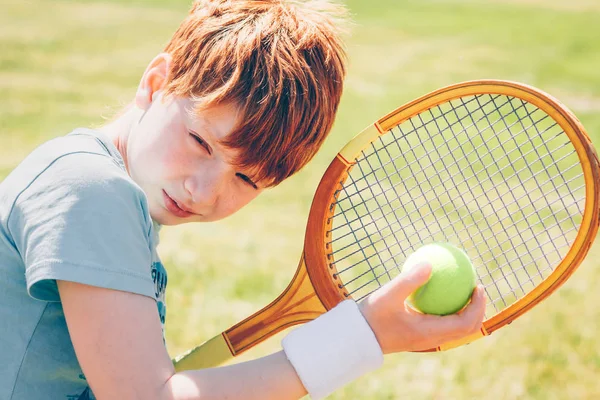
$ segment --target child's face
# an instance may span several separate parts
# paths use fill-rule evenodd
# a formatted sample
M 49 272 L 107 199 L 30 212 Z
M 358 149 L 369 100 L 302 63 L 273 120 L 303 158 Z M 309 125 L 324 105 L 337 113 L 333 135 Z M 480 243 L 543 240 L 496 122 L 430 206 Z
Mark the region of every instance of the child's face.
M 231 164 L 238 152 L 218 144 L 235 128 L 239 117 L 237 108 L 230 104 L 215 106 L 193 116 L 188 111 L 192 109 L 192 101 L 185 99 L 164 100 L 159 96 L 149 107 L 137 125 L 131 130 L 127 142 L 127 160 L 129 172 L 134 180 L 146 192 L 152 218 L 163 225 L 174 225 L 190 222 L 219 220 L 237 211 L 261 193 L 262 188 L 250 180 L 251 171 L 243 171 Z

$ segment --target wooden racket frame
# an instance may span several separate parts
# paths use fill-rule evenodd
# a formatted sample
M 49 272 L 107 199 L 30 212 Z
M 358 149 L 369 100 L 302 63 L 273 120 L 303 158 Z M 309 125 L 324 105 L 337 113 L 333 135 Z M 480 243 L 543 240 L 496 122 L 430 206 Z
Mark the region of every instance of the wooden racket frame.
M 586 202 L 580 229 L 573 244 L 565 257 L 550 275 L 531 292 L 499 313 L 484 321 L 481 331 L 472 336 L 425 351 L 436 351 L 445 350 L 465 344 L 489 334 L 517 318 L 549 295 L 562 285 L 581 263 L 595 238 L 600 220 L 600 161 L 582 125 L 572 113 L 555 98 L 533 87 L 515 82 L 496 80 L 478 80 L 460 83 L 443 88 L 421 97 L 389 113 L 361 132 L 342 149 L 328 167 L 317 188 L 309 214 L 302 255 L 296 274 L 289 285 L 278 298 L 259 311 L 176 360 L 175 365 L 177 370 L 216 366 L 224 363 L 282 330 L 294 325 L 307 322 L 314 319 L 350 296 L 337 276 L 335 261 L 328 255 L 332 218 L 335 211 L 335 201 L 356 159 L 371 143 L 397 125 L 420 113 L 440 104 L 457 98 L 482 94 L 496 94 L 520 98 L 536 106 L 552 117 L 567 134 L 575 148 L 582 166 L 586 187 Z
M 326 242 L 330 240 L 327 236 L 334 211 L 332 198 L 341 188 L 349 172 L 359 154 L 381 135 L 414 116 L 428 109 L 457 98 L 481 94 L 496 94 L 520 98 L 541 109 L 555 120 L 568 136 L 574 146 L 582 166 L 586 189 L 586 199 L 584 212 L 580 228 L 573 244 L 564 258 L 551 274 L 528 294 L 497 314 L 485 321 L 481 331 L 471 336 L 425 351 L 436 351 L 447 350 L 467 343 L 489 334 L 512 321 L 530 309 L 552 293 L 566 281 L 581 263 L 585 257 L 596 236 L 600 220 L 600 162 L 589 137 L 582 125 L 572 112 L 553 97 L 533 87 L 516 82 L 497 80 L 480 80 L 465 82 L 445 87 L 415 100 L 397 109 L 383 117 L 358 135 L 340 151 L 325 173 L 314 199 L 310 214 L 305 243 L 305 257 L 309 266 L 308 271 L 315 286 L 315 290 L 327 309 L 330 309 L 349 295 L 341 286 L 329 284 L 337 276 L 333 260 L 325 261 L 322 255 L 328 251 Z M 331 182 L 340 182 L 337 186 L 331 188 Z M 314 238 L 324 238 L 319 245 Z M 330 273 L 330 277 L 324 277 L 326 270 Z

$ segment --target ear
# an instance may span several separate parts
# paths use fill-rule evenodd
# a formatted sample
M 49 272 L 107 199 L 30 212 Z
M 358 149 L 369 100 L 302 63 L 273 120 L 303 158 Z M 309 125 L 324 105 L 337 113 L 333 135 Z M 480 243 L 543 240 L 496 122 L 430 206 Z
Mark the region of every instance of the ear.
M 167 53 L 160 53 L 153 59 L 147 67 L 143 75 L 135 97 L 135 103 L 137 107 L 144 110 L 149 107 L 159 91 L 164 88 L 168 81 L 172 57 Z

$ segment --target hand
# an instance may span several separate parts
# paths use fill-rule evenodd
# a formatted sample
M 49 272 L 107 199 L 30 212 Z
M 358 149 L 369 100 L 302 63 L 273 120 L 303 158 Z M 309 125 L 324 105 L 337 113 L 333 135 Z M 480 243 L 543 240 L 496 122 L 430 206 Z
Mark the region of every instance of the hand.
M 406 351 L 415 351 L 431 349 L 449 341 L 456 340 L 474 333 L 480 329 L 483 321 L 486 304 L 483 286 L 477 286 L 467 307 L 456 314 L 445 316 L 428 315 L 419 313 L 407 305 L 405 301 L 410 294 L 427 282 L 431 273 L 431 264 L 421 264 L 409 272 L 401 274 L 369 296 L 359 304 L 360 310 L 374 332 L 384 354 Z

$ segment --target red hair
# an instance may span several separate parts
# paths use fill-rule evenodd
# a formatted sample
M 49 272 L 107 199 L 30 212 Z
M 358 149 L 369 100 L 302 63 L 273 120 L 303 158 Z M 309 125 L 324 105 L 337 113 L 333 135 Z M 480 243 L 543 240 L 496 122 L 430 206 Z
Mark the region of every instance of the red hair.
M 169 81 L 165 89 L 166 94 L 192 97 L 199 110 L 223 102 L 233 102 L 239 107 L 242 116 L 241 122 L 222 144 L 241 151 L 236 166 L 257 172 L 250 178 L 267 186 L 276 185 L 302 168 L 315 155 L 332 127 L 342 93 L 346 58 L 340 35 L 343 27 L 346 11 L 341 5 L 320 1 L 295 2 L 279 0 L 197 0 L 165 49 L 173 58 Z

